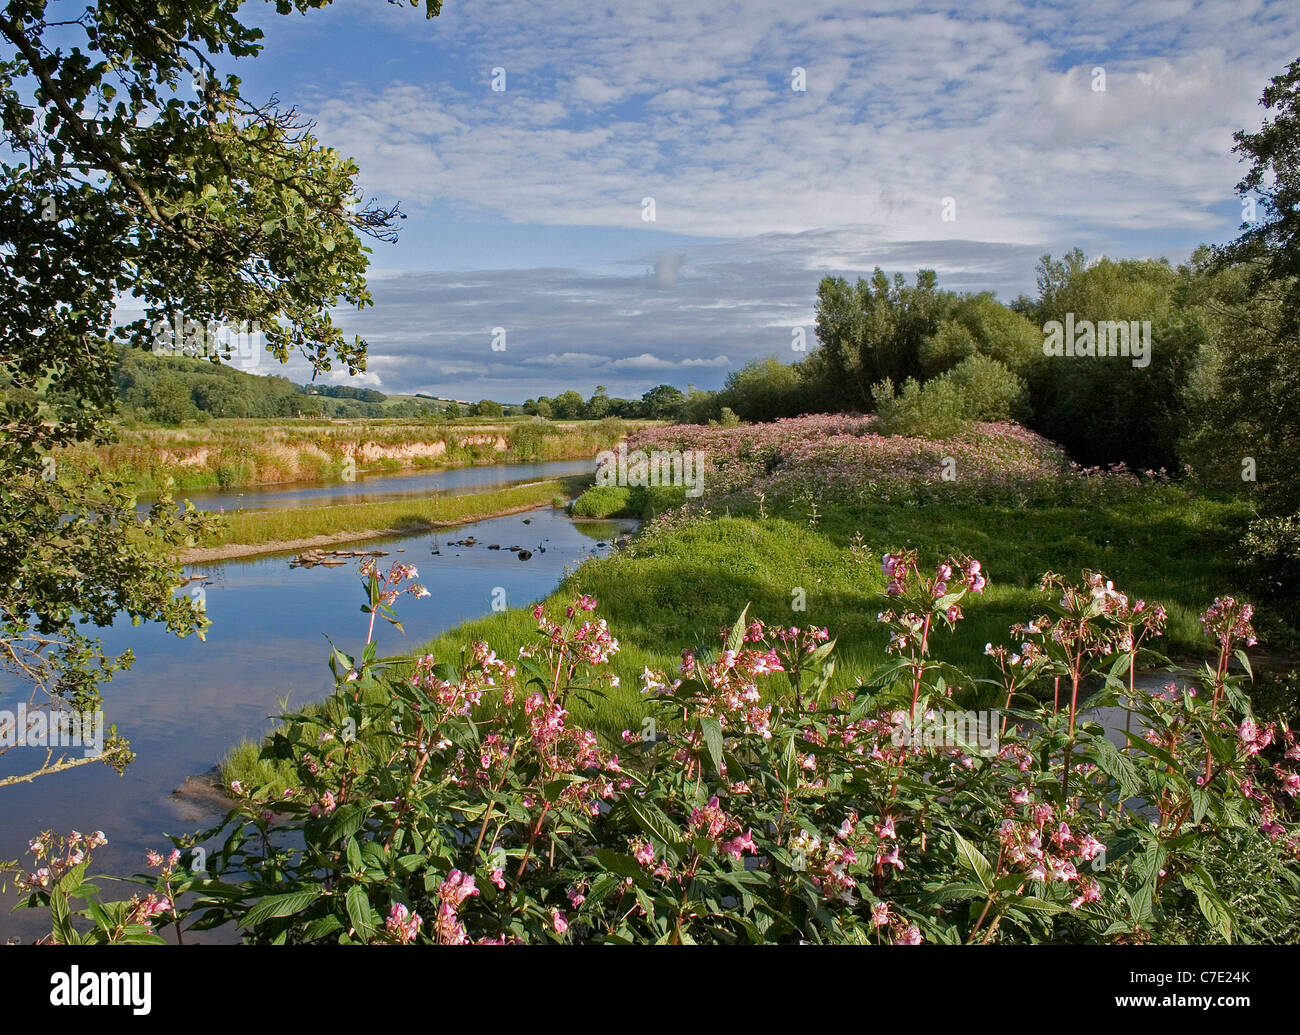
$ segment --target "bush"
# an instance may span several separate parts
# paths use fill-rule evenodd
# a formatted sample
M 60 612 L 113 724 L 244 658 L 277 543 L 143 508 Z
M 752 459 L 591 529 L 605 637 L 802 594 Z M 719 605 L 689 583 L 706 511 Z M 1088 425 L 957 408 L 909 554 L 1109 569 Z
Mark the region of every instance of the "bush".
M 686 502 L 685 487 L 676 485 L 660 485 L 662 486 L 636 487 L 631 490 L 631 497 L 628 507 L 628 515 L 648 520 L 668 510 L 682 505 Z
M 632 490 L 622 486 L 607 485 L 589 488 L 572 503 L 571 512 L 574 516 L 590 518 L 603 518 L 629 515 L 632 496 Z
M 1041 355 L 1042 331 L 1021 314 L 1003 305 L 990 293 L 962 297 L 955 303 L 953 315 L 941 322 L 934 335 L 922 342 L 919 353 L 922 370 L 927 376 L 934 376 L 950 369 L 967 357 L 978 355 L 997 360 L 1012 371 L 1022 374 Z
M 716 649 L 685 650 L 679 670 L 642 674 L 650 723 L 611 746 L 573 722 L 569 707 L 613 685 L 607 667 L 620 646 L 588 597 L 576 594 L 560 614 L 535 606 L 536 638 L 509 661 L 478 640 L 453 658 L 380 662 L 370 635 L 360 658 L 331 649 L 335 692 L 322 708 L 287 716 L 259 756 L 270 778 L 232 783 L 233 809 L 222 823 L 148 856 L 147 895 L 103 903 L 87 869 L 104 836 L 33 839 L 34 870 L 16 876 L 26 906 L 50 911 L 53 943 L 160 941 L 154 923 L 197 930 L 236 924 L 251 943 L 807 943 L 892 944 L 1274 942 L 1294 940 L 1299 908 L 1294 735 L 1255 718 L 1229 663 L 1238 647 L 1255 643 L 1249 607 L 1224 597 L 1202 617 L 1215 648 L 1209 665 L 1182 673 L 1182 690 L 1127 689 L 1145 640 L 1161 634 L 1166 616 L 1154 605 L 1136 609 L 1097 572 L 1077 584 L 1045 575 L 1032 622 L 1011 627 L 1011 649 L 989 647 L 1003 676 L 991 689 L 1000 711 L 981 711 L 979 681 L 934 657 L 940 633 L 960 622 L 962 600 L 986 586 L 979 562 L 953 555 L 927 575 L 910 551 L 884 555 L 894 609 L 879 616 L 895 657 L 864 681 L 836 686 L 833 643 L 824 629 L 769 626 L 742 613 Z M 382 575 L 371 561 L 363 571 L 368 613 L 396 623 L 392 604 L 415 571 L 401 563 Z M 1131 710 L 1136 736 L 1123 752 L 1079 712 L 1079 689 L 1099 685 L 1088 706 Z M 1059 683 L 1059 707 L 1035 692 Z M 205 867 L 196 872 L 193 850 L 209 843 Z
M 923 385 L 910 377 L 904 384 L 901 395 L 896 395 L 892 381 L 886 379 L 873 386 L 872 391 L 876 406 L 876 420 L 872 429 L 881 435 L 946 439 L 959 434 L 964 428 L 964 410 L 962 400 L 954 386 L 944 379 L 933 379 Z
M 1025 382 L 998 360 L 976 354 L 964 359 L 940 378 L 950 383 L 960 396 L 963 415 L 968 419 L 983 421 L 1024 420 L 1027 416 L 1027 394 Z
M 1300 513 L 1280 517 L 1265 517 L 1251 522 L 1242 543 L 1255 584 L 1264 592 L 1273 597 L 1287 598 L 1296 585 L 1300 583 Z
M 679 423 L 705 425 L 719 418 L 720 408 L 717 392 L 692 389 L 677 408 L 677 419 Z
M 727 376 L 724 388 L 719 394 L 723 415 L 722 423 L 726 424 L 725 414 L 732 411 L 740 418 L 750 421 L 768 421 L 783 417 L 794 416 L 805 412 L 797 368 L 772 357 L 753 360 Z
M 627 487 L 610 485 L 593 487 L 585 491 L 573 504 L 571 512 L 574 516 L 591 518 L 630 517 L 651 518 L 665 511 L 681 505 L 686 502 L 685 487 L 672 485 Z

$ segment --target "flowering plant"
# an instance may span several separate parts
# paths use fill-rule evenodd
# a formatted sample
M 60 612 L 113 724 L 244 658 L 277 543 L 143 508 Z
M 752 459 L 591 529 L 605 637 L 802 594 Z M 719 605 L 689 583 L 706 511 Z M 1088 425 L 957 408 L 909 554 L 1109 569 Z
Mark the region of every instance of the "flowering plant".
M 1001 678 L 978 680 L 937 658 L 940 635 L 958 630 L 965 596 L 982 592 L 989 577 L 974 558 L 953 555 L 925 571 L 912 551 L 883 557 L 893 609 L 880 613 L 893 657 L 867 680 L 839 686 L 829 630 L 770 625 L 743 612 L 715 649 L 686 650 L 676 671 L 643 671 L 644 723 L 610 744 L 575 722 L 569 707 L 603 695 L 619 645 L 589 597 L 577 594 L 558 613 L 537 604 L 535 639 L 506 661 L 480 640 L 451 659 L 375 659 L 370 635 L 360 661 L 332 649 L 337 691 L 322 708 L 288 716 L 262 754 L 288 779 L 287 787 L 233 785 L 235 804 L 222 825 L 178 841 L 171 856 L 149 858 L 151 897 L 108 909 L 78 875 L 71 880 L 102 940 L 150 940 L 152 917 L 165 914 L 179 933 L 233 922 L 255 943 L 651 942 L 655 943 L 844 942 L 862 944 L 1295 940 L 1300 901 L 1297 742 L 1288 727 L 1256 720 L 1244 689 L 1254 637 L 1249 606 L 1223 597 L 1202 618 L 1217 660 L 1152 692 L 1134 678 L 1139 657 L 1164 626 L 1161 608 L 1128 598 L 1097 572 L 1077 584 L 1049 573 L 1041 614 L 1012 628 L 1014 644 L 989 648 Z M 54 941 L 78 939 L 56 873 L 26 875 L 30 904 L 52 909 Z M 372 610 L 415 573 L 370 570 L 366 582 Z M 1090 716 L 1105 708 L 1127 712 L 1129 729 L 1108 731 Z M 975 730 L 958 721 L 986 702 L 1001 709 Z M 189 866 L 202 845 L 212 843 L 203 872 Z

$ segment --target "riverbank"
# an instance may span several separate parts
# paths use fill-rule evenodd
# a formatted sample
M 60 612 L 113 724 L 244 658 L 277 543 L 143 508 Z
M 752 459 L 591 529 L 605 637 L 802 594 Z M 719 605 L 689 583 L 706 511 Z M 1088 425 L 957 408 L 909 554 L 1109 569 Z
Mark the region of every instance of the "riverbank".
M 81 445 L 62 454 L 62 461 L 130 484 L 146 496 L 169 487 L 175 493 L 298 483 L 337 481 L 369 473 L 458 467 L 509 462 L 527 463 L 590 458 L 650 422 L 616 420 L 558 422 L 529 418 L 488 421 L 335 420 L 305 419 L 274 421 L 223 419 L 173 428 L 124 428 L 115 442 L 95 447 Z
M 191 565 L 278 552 L 310 549 L 438 529 L 532 510 L 576 493 L 586 478 L 545 479 L 482 493 L 384 502 L 296 508 L 288 511 L 258 511 L 238 512 L 223 516 L 223 526 L 209 541 L 178 553 L 177 561 Z
M 1017 644 L 1009 627 L 1044 613 L 1050 601 L 1039 588 L 1040 576 L 1052 570 L 1077 580 L 1085 570 L 1104 573 L 1122 592 L 1168 609 L 1167 629 L 1151 646 L 1171 658 L 1198 658 L 1208 648 L 1198 618 L 1218 595 L 1250 596 L 1235 548 L 1251 511 L 1242 499 L 1214 498 L 1170 482 L 1077 470 L 1051 443 L 1014 425 L 982 424 L 963 436 L 942 442 L 875 435 L 870 418 L 816 417 L 735 428 L 657 428 L 629 441 L 629 447 L 690 448 L 709 458 L 704 497 L 649 524 L 626 550 L 584 563 L 547 599 L 561 611 L 576 592 L 595 597 L 621 647 L 611 664 L 620 684 L 590 706 L 574 703 L 575 718 L 616 743 L 622 730 L 639 728 L 645 711 L 638 689 L 643 669 L 673 671 L 683 650 L 707 645 L 744 610 L 772 624 L 826 627 L 838 641 L 836 683 L 849 688 L 887 661 L 887 635 L 876 617 L 892 605 L 879 564 L 882 553 L 912 548 L 931 566 L 953 552 L 980 559 L 990 584 L 983 594 L 963 602 L 964 619 L 953 634 L 943 633 L 943 657 L 978 680 L 996 675 L 985 644 Z M 455 657 L 472 639 L 484 638 L 500 657 L 513 657 L 537 635 L 531 611 L 521 608 L 476 618 L 444 633 L 424 649 L 440 658 Z M 1255 621 L 1266 644 L 1294 645 L 1293 618 L 1263 608 Z
M 621 646 L 610 665 L 620 684 L 592 702 L 573 702 L 575 721 L 590 726 L 615 745 L 623 729 L 639 729 L 645 712 L 639 681 L 644 669 L 675 672 L 682 650 L 711 645 L 743 609 L 771 624 L 825 626 L 838 641 L 835 685 L 849 688 L 887 661 L 887 633 L 876 617 L 892 605 L 880 566 L 880 553 L 914 546 L 931 565 L 953 550 L 980 558 L 990 582 L 984 593 L 963 602 L 964 619 L 953 633 L 941 633 L 943 658 L 978 679 L 996 675 L 984 644 L 1015 644 L 1009 627 L 1045 612 L 1048 599 L 1037 587 L 1042 573 L 1055 570 L 1077 579 L 1084 569 L 1101 571 L 1129 596 L 1164 605 L 1170 614 L 1166 635 L 1152 643 L 1156 650 L 1174 658 L 1200 658 L 1208 647 L 1197 618 L 1221 594 L 1246 595 L 1231 550 L 1243 515 L 1237 503 L 1205 499 L 1168 485 L 1128 488 L 1080 518 L 1080 507 L 1046 502 L 949 501 L 906 506 L 883 501 L 829 504 L 815 509 L 805 503 L 743 503 L 733 498 L 729 513 L 674 514 L 651 524 L 624 550 L 583 562 L 545 601 L 560 613 L 578 592 L 592 595 Z M 514 657 L 538 636 L 530 607 L 519 607 L 460 623 L 419 648 L 439 659 L 456 658 L 467 643 L 482 638 L 500 657 Z M 223 760 L 223 780 L 276 781 L 282 777 L 273 764 L 257 759 L 259 744 L 245 743 Z M 1257 623 L 1266 636 L 1280 626 L 1277 616 L 1261 612 Z M 402 607 L 406 613 L 422 606 L 412 599 Z

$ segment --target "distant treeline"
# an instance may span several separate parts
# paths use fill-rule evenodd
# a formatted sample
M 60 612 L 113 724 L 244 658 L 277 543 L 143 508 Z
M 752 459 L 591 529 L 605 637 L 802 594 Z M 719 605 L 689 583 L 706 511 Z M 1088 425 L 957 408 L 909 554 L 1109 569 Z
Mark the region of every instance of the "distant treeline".
M 268 418 L 310 416 L 369 418 L 423 418 L 476 416 L 501 417 L 519 410 L 488 400 L 467 404 L 425 396 L 391 396 L 376 389 L 339 385 L 298 385 L 281 376 L 251 374 L 227 363 L 214 363 L 206 359 L 125 350 L 120 354 L 115 376 L 123 414 L 138 421 L 174 425 L 185 421 L 212 418 Z
M 686 393 L 671 385 L 661 384 L 644 393 L 639 399 L 611 397 L 604 386 L 597 386 L 592 396 L 585 400 L 577 391 L 569 390 L 554 397 L 543 396 L 526 400 L 522 407 L 524 413 L 550 419 L 573 420 L 579 419 L 600 420 L 609 417 L 706 423 L 713 411 L 712 401 L 716 393 L 696 391 L 692 388 Z
M 312 416 L 370 418 L 415 418 L 506 417 L 524 414 L 564 420 L 601 420 L 606 418 L 680 420 L 704 422 L 714 416 L 713 393 L 679 389 L 663 383 L 635 399 L 613 398 L 600 385 L 588 400 L 572 389 L 557 396 L 530 399 L 521 406 L 484 399 L 473 403 L 423 396 L 391 396 L 379 390 L 345 385 L 298 385 L 283 377 L 250 374 L 233 365 L 204 359 L 127 350 L 120 355 L 116 375 L 119 398 L 126 415 L 139 421 L 167 424 L 211 418 L 266 418 Z

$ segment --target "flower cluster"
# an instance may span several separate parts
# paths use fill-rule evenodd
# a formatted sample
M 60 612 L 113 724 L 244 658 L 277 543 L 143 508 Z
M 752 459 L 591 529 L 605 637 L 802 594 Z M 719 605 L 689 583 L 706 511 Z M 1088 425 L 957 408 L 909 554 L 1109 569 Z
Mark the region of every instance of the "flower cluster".
M 466 900 L 479 894 L 474 877 L 463 873 L 453 868 L 439 885 L 437 894 L 439 903 L 434 926 L 434 936 L 437 944 L 454 945 L 466 944 L 468 940 L 466 930 L 459 916 L 459 911 Z
M 1249 603 L 1239 602 L 1232 596 L 1216 597 L 1213 605 L 1200 617 L 1200 622 L 1206 634 L 1220 644 L 1229 644 L 1235 641 L 1242 642 L 1248 646 L 1254 646 L 1257 642 L 1255 632 L 1251 624 L 1254 611 Z
M 415 941 L 418 936 L 423 921 L 418 913 L 410 911 L 404 904 L 396 903 L 391 906 L 390 912 L 385 924 L 385 928 L 388 935 L 399 944 L 409 944 Z
M 1096 880 L 1080 872 L 1079 865 L 1104 856 L 1105 846 L 1090 834 L 1073 831 L 1065 819 L 1057 819 L 1057 809 L 1046 803 L 1035 803 L 1026 790 L 1019 789 L 1012 791 L 1008 813 L 998 832 L 1000 848 L 999 860 L 1017 868 L 1031 881 L 1072 883 L 1077 893 L 1071 902 L 1072 909 L 1100 899 L 1100 890 Z
M 86 836 L 75 830 L 65 837 L 46 830 L 29 842 L 28 847 L 37 865 L 30 872 L 20 872 L 15 875 L 15 884 L 20 892 L 48 891 L 70 870 L 89 861 L 90 855 L 94 850 L 107 844 L 107 839 L 101 830 Z
M 392 564 L 387 573 L 381 572 L 374 558 L 368 558 L 360 566 L 359 573 L 363 580 L 368 583 L 373 579 L 377 583 L 379 600 L 390 607 L 404 592 L 419 598 L 430 596 L 429 591 L 421 584 L 411 581 L 418 578 L 418 571 L 415 566 L 400 562 Z M 410 585 L 402 586 L 402 583 L 409 581 Z

